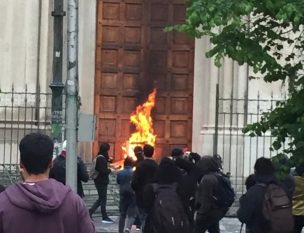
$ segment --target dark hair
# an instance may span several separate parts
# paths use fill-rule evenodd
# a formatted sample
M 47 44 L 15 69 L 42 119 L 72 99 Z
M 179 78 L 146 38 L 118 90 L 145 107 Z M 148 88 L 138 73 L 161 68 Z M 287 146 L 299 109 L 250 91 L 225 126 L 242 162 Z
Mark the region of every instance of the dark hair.
M 173 160 L 166 157 L 161 160 L 161 161 L 158 169 L 156 173 L 156 178 L 158 183 L 161 184 L 168 184 L 177 183 L 181 181 L 182 175 L 180 169 L 178 168 Z
M 257 158 L 255 165 L 254 164 L 255 174 L 258 175 L 270 175 L 274 174 L 275 170 L 273 165 L 270 159 L 262 157 L 258 159 Z
M 154 153 L 154 147 L 148 144 L 145 144 L 143 148 L 144 154 L 146 157 L 151 158 L 152 158 L 152 157 Z
M 182 150 L 178 148 L 174 148 L 171 152 L 171 156 L 174 157 L 179 157 L 183 155 L 184 154 Z
M 21 163 L 22 163 L 29 174 L 34 174 L 36 175 L 44 173 L 47 170 L 48 166 L 52 159 L 53 155 L 53 143 L 52 139 L 48 136 L 41 133 L 30 133 L 23 138 L 20 142 L 19 146 Z
M 141 146 L 136 146 L 134 149 L 134 154 L 136 155 L 144 153 L 143 152 L 143 150 Z
M 132 158 L 130 157 L 126 157 L 124 161 L 124 167 L 128 167 L 126 166 L 132 167 L 132 166 L 134 162 Z
M 101 155 L 109 157 L 108 156 L 108 152 L 110 149 L 110 145 L 107 143 L 102 143 L 100 146 L 98 154 Z
M 201 158 L 201 157 L 198 153 L 192 152 L 190 152 L 189 156 L 189 160 L 194 163 L 197 163 Z

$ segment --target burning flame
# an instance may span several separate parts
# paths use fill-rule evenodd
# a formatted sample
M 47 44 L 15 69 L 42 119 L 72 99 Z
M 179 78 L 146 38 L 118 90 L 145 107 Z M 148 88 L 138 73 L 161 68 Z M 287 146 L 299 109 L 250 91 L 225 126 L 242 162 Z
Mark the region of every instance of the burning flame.
M 124 157 L 130 156 L 134 161 L 138 159 L 136 157 L 134 154 L 134 148 L 137 146 L 142 146 L 145 144 L 149 144 L 153 146 L 155 145 L 156 135 L 154 134 L 153 123 L 151 115 L 151 111 L 155 104 L 156 92 L 155 88 L 152 93 L 150 93 L 146 102 L 141 105 L 137 106 L 135 111 L 130 116 L 130 120 L 136 127 L 136 132 L 132 133 L 128 140 L 123 144 L 122 149 L 124 153 Z

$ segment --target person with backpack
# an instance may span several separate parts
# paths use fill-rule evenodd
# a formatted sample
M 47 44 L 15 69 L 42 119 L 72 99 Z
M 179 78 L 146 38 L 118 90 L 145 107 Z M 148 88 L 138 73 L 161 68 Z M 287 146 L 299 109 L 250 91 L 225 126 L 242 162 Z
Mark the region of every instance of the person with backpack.
M 139 216 L 141 223 L 141 228 L 144 229 L 146 217 L 147 217 L 147 214 L 145 210 L 145 204 L 143 199 L 143 195 L 146 184 L 147 185 L 151 183 L 155 182 L 155 175 L 158 168 L 158 167 L 157 163 L 153 160 L 154 148 L 154 147 L 148 144 L 147 144 L 143 146 L 144 156 L 144 160 L 138 163 L 136 167 L 136 169 L 133 174 L 131 185 L 133 189 L 135 192 L 137 207 L 138 207 Z
M 63 143 L 62 150 L 60 154 L 53 162 L 53 166 L 51 170 L 50 171 L 50 178 L 52 178 L 64 184 L 65 186 L 66 182 L 66 160 L 67 152 L 66 154 L 67 143 L 65 140 Z M 84 198 L 84 192 L 82 184 L 82 182 L 88 182 L 89 178 L 87 168 L 83 161 L 80 157 L 77 157 L 77 191 L 78 195 L 82 198 Z
M 294 229 L 294 233 L 301 233 L 302 230 L 304 226 L 304 163 L 303 163 L 296 166 L 295 171 L 297 175 L 295 177 L 294 175 L 295 185 L 295 191 L 293 194 L 292 207 L 293 205 L 293 213 L 295 224 Z
M 119 208 L 120 212 L 119 227 L 119 233 L 130 233 L 133 224 L 137 215 L 137 209 L 134 191 L 133 190 L 131 186 L 132 175 L 133 173 L 133 168 L 132 166 L 133 162 L 132 158 L 128 157 L 127 157 L 124 162 L 124 169 L 120 171 L 117 175 L 117 183 L 119 186 L 120 197 Z
M 275 170 L 270 159 L 262 158 L 257 159 L 257 160 L 254 166 L 255 174 L 255 184 L 239 199 L 240 206 L 237 212 L 237 217 L 241 222 L 246 224 L 247 233 L 289 233 L 293 232 L 293 227 L 294 223 L 292 215 L 291 203 L 286 192 L 275 177 Z
M 180 193 L 182 196 L 186 204 L 185 203 L 186 208 L 186 212 L 188 216 L 191 229 L 193 229 L 194 222 L 195 204 L 195 196 L 197 188 L 197 185 L 200 180 L 201 176 L 200 170 L 197 165 L 197 164 L 190 162 L 190 167 L 188 163 L 180 162 L 183 160 L 176 160 L 175 163 L 179 168 L 187 172 L 182 177 L 180 182 L 179 183 L 180 189 Z
M 98 154 L 96 157 L 95 170 L 96 172 L 94 176 L 94 183 L 98 193 L 98 198 L 89 211 L 91 217 L 93 214 L 99 206 L 101 207 L 102 221 L 102 223 L 113 223 L 113 220 L 109 218 L 106 211 L 107 195 L 107 187 L 109 183 L 109 174 L 111 173 L 111 169 L 108 168 L 109 157 L 108 153 L 110 149 L 110 145 L 107 143 L 102 143 L 99 150 Z
M 152 184 L 147 185 L 144 192 L 144 201 L 146 210 L 148 214 L 144 231 L 144 233 L 190 233 L 189 222 L 188 217 L 186 213 L 186 204 L 183 199 L 180 193 L 180 188 L 179 183 L 182 177 L 180 169 L 175 165 L 174 161 L 169 158 L 163 158 L 160 163 L 159 167 L 156 174 L 156 178 L 157 182 Z
M 220 172 L 218 164 L 215 159 L 211 156 L 203 156 L 198 163 L 199 168 L 201 173 L 201 178 L 196 194 L 196 216 L 194 226 L 194 233 L 202 233 L 207 231 L 207 229 L 209 233 L 220 233 L 219 224 L 220 220 L 222 219 L 234 201 L 234 192 L 227 178 L 223 176 Z

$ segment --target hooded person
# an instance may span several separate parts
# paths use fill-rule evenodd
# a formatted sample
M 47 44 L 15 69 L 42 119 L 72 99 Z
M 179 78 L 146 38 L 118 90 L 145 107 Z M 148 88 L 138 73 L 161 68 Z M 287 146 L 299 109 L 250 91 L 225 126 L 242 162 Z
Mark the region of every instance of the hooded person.
M 188 217 L 189 216 L 185 215 L 187 206 L 182 194 L 181 193 L 181 188 L 179 184 L 182 178 L 182 174 L 180 170 L 172 159 L 168 158 L 163 158 L 161 161 L 156 173 L 156 183 L 150 184 L 145 187 L 144 194 L 144 200 L 146 211 L 148 215 L 144 231 L 144 233 L 156 233 L 160 232 L 167 233 L 162 224 L 166 224 L 164 219 L 170 219 L 175 217 L 173 216 L 164 216 L 163 214 L 169 212 L 162 212 L 159 208 L 155 211 L 156 206 L 155 205 L 156 199 L 164 194 L 159 193 L 164 190 L 171 189 L 167 194 L 172 202 L 173 203 L 177 203 L 177 207 L 180 204 L 181 209 L 177 209 L 180 211 L 175 211 L 176 214 L 181 216 L 177 216 L 177 219 L 186 219 L 185 223 L 188 222 Z M 156 213 L 157 213 L 164 218 L 162 222 L 158 221 L 159 219 L 155 217 Z M 186 229 L 183 229 L 183 233 L 188 233 L 189 231 L 188 224 L 187 224 Z M 159 199 L 158 201 L 164 201 Z M 175 230 L 171 232 L 176 232 Z M 173 187 L 171 188 L 167 187 Z
M 19 232 L 26 233 L 71 233 L 95 233 L 95 228 L 93 223 L 90 218 L 89 213 L 82 199 L 68 187 L 53 179 L 48 178 L 49 172 L 52 165 L 53 143 L 51 139 L 47 136 L 39 133 L 31 133 L 22 139 L 19 146 L 20 154 L 20 173 L 23 181 L 9 186 L 5 191 L 0 194 L 0 233 L 15 233 Z
M 66 164 L 67 148 L 67 141 L 62 142 L 62 150 L 61 152 L 53 162 L 53 166 L 50 172 L 50 178 L 52 178 L 64 184 L 66 184 Z M 77 157 L 77 191 L 78 195 L 82 198 L 85 196 L 82 184 L 82 182 L 88 182 L 89 178 L 89 175 L 86 166 L 83 161 L 80 157 Z
M 218 180 L 215 174 L 219 174 L 219 167 L 217 161 L 211 156 L 203 156 L 197 164 L 200 174 L 201 179 L 196 193 L 196 216 L 194 226 L 194 232 L 199 233 L 207 231 L 214 233 L 220 232 L 219 226 L 219 222 L 224 216 L 227 211 L 227 208 L 221 208 L 216 205 L 214 195 L 217 189 L 218 185 Z
M 107 192 L 109 181 L 109 176 L 111 172 L 111 170 L 108 165 L 110 161 L 109 153 L 110 147 L 111 146 L 107 143 L 102 143 L 100 146 L 99 151 L 96 157 L 95 169 L 97 172 L 97 176 L 93 178 L 96 189 L 98 194 L 98 198 L 90 209 L 91 210 L 89 210 L 91 217 L 100 205 L 100 207 L 102 218 L 102 223 L 108 223 L 110 224 L 114 222 L 108 215 L 106 210 L 107 198 Z
M 264 198 L 266 191 L 266 187 L 270 184 L 275 184 L 279 185 L 279 183 L 275 176 L 275 169 L 271 160 L 263 157 L 256 160 L 254 167 L 255 172 L 254 175 L 254 183 L 247 191 L 244 195 L 242 195 L 239 201 L 240 205 L 236 215 L 241 222 L 246 224 L 246 232 L 255 233 L 267 233 L 271 232 L 270 225 L 269 221 L 264 218 L 263 211 L 263 206 Z

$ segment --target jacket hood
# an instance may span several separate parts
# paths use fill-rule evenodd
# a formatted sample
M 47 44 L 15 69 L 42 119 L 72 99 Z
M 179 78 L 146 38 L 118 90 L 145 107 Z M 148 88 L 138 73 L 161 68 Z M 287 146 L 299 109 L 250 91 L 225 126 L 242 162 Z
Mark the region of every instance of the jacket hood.
M 180 181 L 182 177 L 180 169 L 177 167 L 174 161 L 168 158 L 163 158 L 160 163 L 159 167 L 156 173 L 156 176 L 158 183 L 163 184 L 171 184 Z
M 215 159 L 211 156 L 203 156 L 199 162 L 198 161 L 197 165 L 201 173 L 201 175 L 203 175 L 207 174 L 211 172 L 215 172 L 219 171 L 219 167 L 218 164 Z
M 48 179 L 48 180 L 36 182 L 37 183 L 18 183 L 9 187 L 5 190 L 5 193 L 11 203 L 16 206 L 20 208 L 32 211 L 36 211 L 42 213 L 49 213 L 59 208 L 66 197 L 71 190 L 70 188 L 60 183 L 53 179 Z

